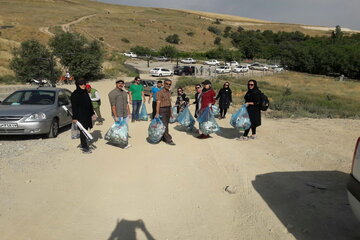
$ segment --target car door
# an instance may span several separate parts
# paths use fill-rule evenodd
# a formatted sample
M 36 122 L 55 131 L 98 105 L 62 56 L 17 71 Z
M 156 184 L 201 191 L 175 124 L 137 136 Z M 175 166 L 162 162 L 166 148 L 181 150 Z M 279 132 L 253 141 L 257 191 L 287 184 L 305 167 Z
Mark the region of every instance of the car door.
M 70 99 L 71 95 L 71 92 L 68 90 L 60 90 L 59 93 L 58 102 L 60 119 L 59 122 L 60 126 L 64 126 L 70 124 L 72 120 L 71 114 L 64 110 L 62 106 L 64 106 L 71 112 L 72 112 L 72 108 Z

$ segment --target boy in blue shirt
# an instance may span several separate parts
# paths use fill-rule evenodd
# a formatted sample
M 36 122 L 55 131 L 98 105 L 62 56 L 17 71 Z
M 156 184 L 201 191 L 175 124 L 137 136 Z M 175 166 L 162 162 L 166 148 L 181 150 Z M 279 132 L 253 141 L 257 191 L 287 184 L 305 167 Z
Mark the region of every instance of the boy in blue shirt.
M 160 79 L 158 82 L 157 80 L 157 85 L 153 87 L 152 88 L 150 92 L 150 94 L 148 102 L 149 104 L 152 97 L 153 100 L 152 105 L 152 120 L 155 116 L 156 114 L 156 105 L 157 101 L 156 98 L 156 93 L 162 89 L 162 83 L 163 83 Z

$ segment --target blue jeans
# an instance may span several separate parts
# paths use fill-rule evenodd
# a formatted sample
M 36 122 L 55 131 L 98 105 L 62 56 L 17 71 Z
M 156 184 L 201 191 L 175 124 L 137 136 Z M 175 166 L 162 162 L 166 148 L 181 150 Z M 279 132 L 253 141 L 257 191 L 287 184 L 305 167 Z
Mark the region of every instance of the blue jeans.
M 139 114 L 142 103 L 142 100 L 132 100 L 132 120 L 138 120 L 139 118 Z

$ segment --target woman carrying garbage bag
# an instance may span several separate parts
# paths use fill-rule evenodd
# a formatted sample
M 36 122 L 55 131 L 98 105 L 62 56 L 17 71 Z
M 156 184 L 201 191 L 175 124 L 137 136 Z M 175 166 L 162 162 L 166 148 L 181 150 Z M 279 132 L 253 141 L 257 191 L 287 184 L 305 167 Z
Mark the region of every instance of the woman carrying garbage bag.
M 177 106 L 177 112 L 178 114 L 183 111 L 188 104 L 189 103 L 189 99 L 186 95 L 183 90 L 183 88 L 179 87 L 177 90 L 177 97 L 175 105 Z
M 247 106 L 247 109 L 251 123 L 251 125 L 250 129 L 245 130 L 243 135 L 239 138 L 236 139 L 238 140 L 242 140 L 255 139 L 256 137 L 256 128 L 261 125 L 261 111 L 260 107 L 261 101 L 261 93 L 259 89 L 258 90 L 257 81 L 252 79 L 250 80 L 249 80 L 247 85 L 248 89 L 248 90 L 244 97 L 245 101 L 245 105 Z M 248 135 L 251 128 L 252 134 L 249 138 Z
M 217 101 L 219 98 L 219 102 L 220 114 L 219 119 L 225 119 L 227 111 L 228 107 L 229 109 L 230 104 L 232 101 L 232 92 L 230 88 L 230 84 L 229 82 L 225 82 L 223 86 L 218 93 L 216 99 Z
M 96 117 L 92 105 L 91 100 L 86 89 L 86 80 L 82 78 L 75 82 L 76 86 L 76 90 L 72 93 L 70 98 L 72 107 L 72 113 L 73 123 L 80 122 L 83 127 L 87 130 L 92 127 L 92 118 Z M 81 146 L 83 153 L 91 153 L 91 150 L 89 148 L 86 137 L 82 131 L 80 131 L 80 136 Z
M 204 80 L 206 81 L 202 82 L 203 88 L 200 97 L 200 108 L 197 114 L 199 117 L 203 111 L 208 107 L 210 107 L 210 109 L 212 105 L 215 104 L 215 100 L 216 94 L 214 90 L 213 90 L 211 86 L 211 82 L 208 80 Z M 202 130 L 199 130 L 200 135 L 196 138 L 201 139 L 205 139 L 210 137 L 209 134 L 205 134 L 200 131 Z

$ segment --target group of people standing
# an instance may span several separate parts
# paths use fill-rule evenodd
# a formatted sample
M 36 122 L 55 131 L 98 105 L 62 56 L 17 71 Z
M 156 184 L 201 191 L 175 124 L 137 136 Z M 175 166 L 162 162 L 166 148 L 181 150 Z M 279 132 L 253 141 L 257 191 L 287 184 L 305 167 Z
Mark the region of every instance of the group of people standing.
M 115 123 L 123 120 L 127 120 L 131 117 L 132 122 L 139 120 L 139 112 L 142 105 L 145 101 L 144 89 L 140 83 L 141 81 L 140 77 L 136 77 L 133 84 L 130 85 L 129 90 L 125 89 L 125 84 L 123 80 L 117 80 L 115 83 L 115 88 L 109 92 L 108 96 L 111 108 L 111 113 Z M 71 96 L 71 100 L 73 115 L 73 122 L 79 121 L 85 129 L 92 128 L 93 124 L 96 119 L 101 125 L 103 121 L 100 111 L 100 103 L 101 105 L 100 95 L 97 90 L 91 87 L 83 78 L 76 82 L 76 89 Z M 225 82 L 223 86 L 217 94 L 214 90 L 210 81 L 206 80 L 200 84 L 195 84 L 195 110 L 194 117 L 196 118 L 208 107 L 212 108 L 218 99 L 220 112 L 219 119 L 225 119 L 229 107 L 232 102 L 232 93 L 229 82 Z M 169 122 L 172 115 L 172 102 L 170 89 L 172 84 L 171 80 L 167 79 L 163 81 L 157 81 L 156 85 L 151 90 L 148 103 L 152 100 L 152 111 L 151 118 L 160 118 L 166 129 L 161 141 L 163 141 L 169 145 L 175 145 L 169 132 Z M 247 130 L 243 134 L 238 140 L 247 140 L 256 137 L 256 128 L 261 125 L 261 114 L 259 106 L 261 98 L 259 89 L 255 80 L 249 80 L 247 92 L 244 97 L 251 123 L 251 128 Z M 177 96 L 175 104 L 178 113 L 182 112 L 190 103 L 189 99 L 181 87 L 177 89 Z M 86 140 L 86 137 L 81 131 L 80 136 L 81 148 L 84 153 L 92 153 Z M 211 137 L 207 134 L 203 134 L 199 129 L 199 139 L 205 139 Z M 247 137 L 251 129 L 252 135 Z M 130 110 L 130 103 L 132 106 L 132 113 Z

